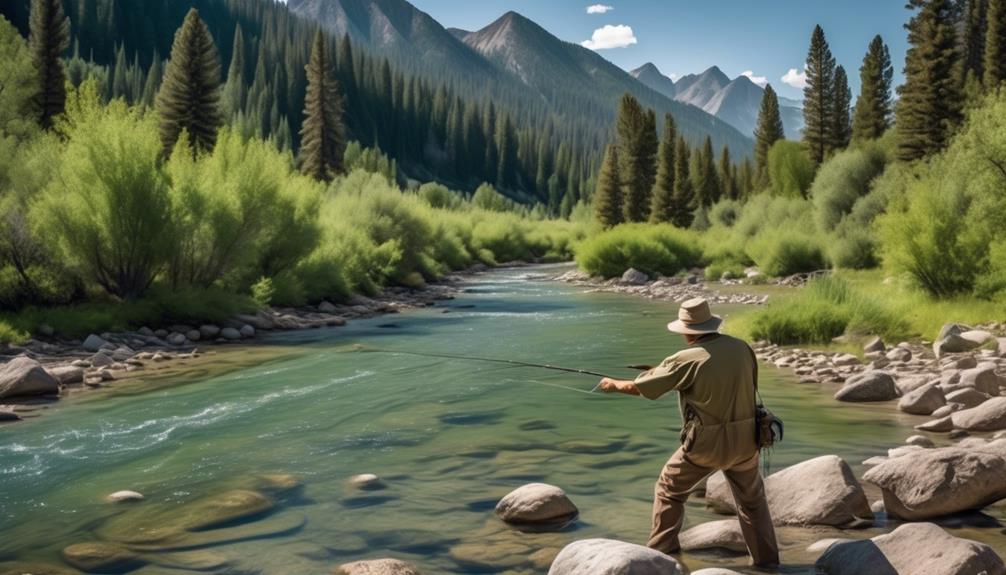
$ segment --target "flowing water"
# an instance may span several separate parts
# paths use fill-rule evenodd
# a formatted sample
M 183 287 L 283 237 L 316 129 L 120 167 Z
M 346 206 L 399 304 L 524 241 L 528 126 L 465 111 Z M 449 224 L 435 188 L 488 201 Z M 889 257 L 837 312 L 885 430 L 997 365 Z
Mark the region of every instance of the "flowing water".
M 269 360 L 250 350 L 248 362 L 220 374 L 188 375 L 171 385 L 134 384 L 127 392 L 83 394 L 28 422 L 0 428 L 0 561 L 61 564 L 60 551 L 69 544 L 102 540 L 132 541 L 146 563 L 134 573 L 330 573 L 338 563 L 388 555 L 414 562 L 425 573 L 543 573 L 559 547 L 577 538 L 606 537 L 642 542 L 648 533 L 652 484 L 666 457 L 677 447 L 678 413 L 674 396 L 656 401 L 576 392 L 592 389 L 594 377 L 464 361 L 353 351 L 353 344 L 378 349 L 490 356 L 570 366 L 627 376 L 626 364 L 655 362 L 681 347 L 680 339 L 663 329 L 675 306 L 623 295 L 595 293 L 526 276 L 544 271 L 532 268 L 491 272 L 471 281 L 462 297 L 421 311 L 353 322 L 347 327 L 271 335 Z M 765 367 L 760 381 L 766 402 L 787 422 L 786 440 L 771 458 L 775 469 L 822 454 L 839 454 L 861 474 L 859 462 L 899 444 L 912 430 L 889 406 L 842 405 L 831 398 L 832 389 L 800 385 L 786 373 Z M 579 520 L 560 533 L 523 533 L 504 527 L 491 513 L 496 500 L 513 488 L 537 480 L 562 486 L 581 510 Z M 277 505 L 244 523 L 194 528 L 181 537 L 171 527 L 191 519 L 175 511 L 204 509 L 190 502 L 236 489 L 266 489 Z M 780 530 L 785 572 L 812 573 L 813 556 L 803 551 L 810 541 L 844 535 L 837 530 Z M 715 564 L 743 570 L 746 557 L 687 554 L 682 558 L 691 569 Z M 959 527 L 954 533 L 983 540 L 1006 552 L 1000 528 Z M 140 490 L 147 500 L 133 504 L 105 504 L 104 495 L 122 489 Z M 362 472 L 380 475 L 384 489 L 359 491 L 346 481 Z M 689 504 L 686 527 L 714 518 L 695 497 Z M 844 533 L 850 537 L 873 536 L 890 526 Z M 156 528 L 168 529 L 172 537 L 140 536 Z M 295 490 L 281 474 L 293 474 L 303 485 Z M 739 308 L 719 308 L 728 317 Z

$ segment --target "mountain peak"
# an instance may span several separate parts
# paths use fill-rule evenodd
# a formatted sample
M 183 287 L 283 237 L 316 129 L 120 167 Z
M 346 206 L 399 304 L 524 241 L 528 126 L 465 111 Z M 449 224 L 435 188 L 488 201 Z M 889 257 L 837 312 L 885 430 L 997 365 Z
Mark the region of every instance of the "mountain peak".
M 649 87 L 673 100 L 676 95 L 676 88 L 673 80 L 661 73 L 659 69 L 651 62 L 648 62 L 643 65 L 631 71 L 630 75 Z

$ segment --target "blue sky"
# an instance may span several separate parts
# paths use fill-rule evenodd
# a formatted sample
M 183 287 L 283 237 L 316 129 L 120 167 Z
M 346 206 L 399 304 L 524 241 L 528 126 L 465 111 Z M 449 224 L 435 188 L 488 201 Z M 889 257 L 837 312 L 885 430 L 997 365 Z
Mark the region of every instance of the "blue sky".
M 413 4 L 445 25 L 475 31 L 512 9 L 535 21 L 561 39 L 578 43 L 589 41 L 606 58 L 628 71 L 650 60 L 667 75 L 698 73 L 715 64 L 731 77 L 747 72 L 759 79 L 764 78 L 784 96 L 800 99 L 799 80 L 814 24 L 822 24 L 836 60 L 848 70 L 854 94 L 858 92 L 858 70 L 870 40 L 879 32 L 890 47 L 896 74 L 895 83 L 900 82 L 907 42 L 903 26 L 910 15 L 903 0 L 605 0 L 599 2 L 571 0 L 411 0 Z M 792 86 L 781 80 L 785 75 Z

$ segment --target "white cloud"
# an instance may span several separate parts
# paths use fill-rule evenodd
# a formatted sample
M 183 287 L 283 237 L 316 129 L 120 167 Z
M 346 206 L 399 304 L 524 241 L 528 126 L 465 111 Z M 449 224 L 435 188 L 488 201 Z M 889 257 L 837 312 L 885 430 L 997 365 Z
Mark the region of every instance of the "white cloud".
M 795 88 L 802 89 L 806 87 L 807 83 L 806 69 L 802 72 L 795 68 L 791 68 L 785 75 L 781 77 L 781 81 L 786 84 Z
M 681 76 L 680 75 L 675 73 L 672 73 L 667 76 L 671 79 L 671 80 L 676 82 Z
M 581 42 L 581 45 L 592 50 L 599 50 L 624 47 L 638 43 L 633 31 L 631 27 L 626 25 L 606 25 L 593 31 L 591 39 Z
M 743 72 L 742 71 L 742 75 L 747 77 L 754 83 L 764 88 L 768 83 L 767 77 L 763 76 L 756 76 L 753 71 L 747 70 Z
M 610 5 L 598 4 L 587 6 L 586 10 L 587 14 L 604 14 L 615 9 Z

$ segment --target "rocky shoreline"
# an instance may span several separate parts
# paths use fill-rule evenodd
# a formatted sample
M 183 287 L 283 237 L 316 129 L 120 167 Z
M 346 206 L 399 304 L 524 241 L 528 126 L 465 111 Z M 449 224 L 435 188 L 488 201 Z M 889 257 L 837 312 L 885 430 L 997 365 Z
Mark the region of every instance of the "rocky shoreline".
M 135 331 L 112 333 L 91 334 L 83 340 L 60 338 L 44 327 L 41 334 L 20 346 L 0 347 L 0 423 L 20 421 L 26 416 L 70 393 L 101 388 L 117 382 L 137 379 L 155 368 L 159 370 L 194 359 L 219 346 L 247 345 L 256 342 L 264 334 L 271 332 L 343 326 L 349 321 L 431 306 L 438 301 L 452 299 L 460 288 L 456 285 L 464 278 L 459 273 L 420 289 L 391 287 L 374 297 L 355 296 L 341 305 L 323 301 L 317 305 L 294 308 L 267 308 L 252 314 L 240 314 L 223 322 L 194 325 L 175 324 L 155 328 L 144 326 Z M 478 273 L 479 268 L 465 273 Z
M 657 300 L 679 303 L 692 298 L 701 297 L 706 299 L 712 304 L 728 304 L 761 305 L 767 303 L 768 295 L 741 294 L 722 294 L 715 290 L 709 288 L 698 273 L 691 273 L 687 275 L 670 277 L 662 276 L 651 278 L 646 274 L 630 267 L 621 277 L 608 279 L 593 277 L 581 270 L 571 270 L 553 278 L 552 280 L 589 288 L 587 292 L 603 292 L 622 293 L 645 297 Z

